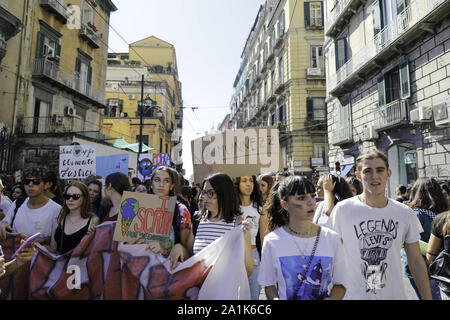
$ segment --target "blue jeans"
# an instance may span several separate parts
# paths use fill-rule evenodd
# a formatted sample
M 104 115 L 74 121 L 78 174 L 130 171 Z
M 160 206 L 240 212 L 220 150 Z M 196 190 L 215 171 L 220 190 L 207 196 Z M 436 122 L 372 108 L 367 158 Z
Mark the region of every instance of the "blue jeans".
M 258 282 L 258 277 L 260 265 L 260 259 L 259 254 L 257 249 L 256 248 L 252 250 L 252 256 L 254 260 L 254 268 L 253 272 L 249 278 L 249 284 L 250 288 L 251 300 L 259 300 L 260 290 L 261 292 L 261 287 Z
M 435 300 L 442 300 L 441 295 L 441 291 L 439 287 L 438 283 L 439 282 L 434 279 L 430 279 L 430 284 L 432 299 Z M 421 298 L 418 290 L 413 279 L 414 278 L 409 278 L 411 284 L 418 298 L 421 300 Z

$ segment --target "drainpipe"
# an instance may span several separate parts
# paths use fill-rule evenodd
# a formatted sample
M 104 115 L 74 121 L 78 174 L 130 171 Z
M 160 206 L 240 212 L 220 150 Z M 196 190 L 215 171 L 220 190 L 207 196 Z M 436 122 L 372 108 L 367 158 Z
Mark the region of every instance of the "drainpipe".
M 27 30 L 26 26 L 28 26 L 28 21 L 24 20 L 28 20 L 28 16 L 27 12 L 29 7 L 29 0 L 26 0 L 25 4 L 24 5 L 22 19 L 22 28 L 20 44 L 19 49 L 18 62 L 18 66 L 16 80 L 14 99 L 14 103 L 13 104 L 14 108 L 12 122 L 13 126 L 12 127 L 12 134 L 14 134 L 16 129 L 16 121 L 17 108 L 18 92 L 22 76 L 21 75 L 21 65 L 23 46 L 24 41 L 26 38 L 26 34 Z

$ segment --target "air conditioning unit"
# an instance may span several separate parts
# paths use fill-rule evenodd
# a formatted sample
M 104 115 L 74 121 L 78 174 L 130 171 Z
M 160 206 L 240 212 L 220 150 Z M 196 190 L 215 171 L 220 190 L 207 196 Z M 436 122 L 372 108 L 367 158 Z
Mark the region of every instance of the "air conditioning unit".
M 135 100 L 136 99 L 136 95 L 134 94 L 129 94 L 128 97 L 129 100 Z
M 321 74 L 321 68 L 314 68 L 310 67 L 312 68 L 307 68 L 307 75 L 310 76 L 320 76 Z
M 377 131 L 376 130 L 375 126 L 372 125 L 365 128 L 364 129 L 363 133 L 364 141 L 372 141 L 378 139 L 379 136 Z
M 67 115 L 72 116 L 76 116 L 76 110 L 75 108 L 70 106 L 66 106 L 64 109 L 64 114 Z
M 438 127 L 446 127 L 450 126 L 450 96 L 447 96 L 447 97 L 444 102 L 433 106 L 433 112 L 435 125 Z
M 414 124 L 419 124 L 425 122 L 432 122 L 433 120 L 433 111 L 432 107 L 428 106 L 426 107 L 419 107 L 410 111 L 410 122 Z

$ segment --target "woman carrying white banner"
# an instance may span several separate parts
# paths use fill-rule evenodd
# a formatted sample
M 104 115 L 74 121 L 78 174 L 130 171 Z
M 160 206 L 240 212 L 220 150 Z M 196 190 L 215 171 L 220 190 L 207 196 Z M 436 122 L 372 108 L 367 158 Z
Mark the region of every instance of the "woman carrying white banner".
M 269 225 L 272 231 L 265 237 L 262 252 L 262 256 L 258 279 L 261 286 L 265 287 L 265 292 L 268 299 L 299 300 L 343 299 L 346 291 L 344 286 L 345 274 L 342 246 L 339 235 L 330 229 L 317 225 L 312 222 L 316 206 L 314 185 L 308 179 L 298 176 L 290 176 L 280 183 L 274 185 L 265 208 L 272 208 L 268 213 Z

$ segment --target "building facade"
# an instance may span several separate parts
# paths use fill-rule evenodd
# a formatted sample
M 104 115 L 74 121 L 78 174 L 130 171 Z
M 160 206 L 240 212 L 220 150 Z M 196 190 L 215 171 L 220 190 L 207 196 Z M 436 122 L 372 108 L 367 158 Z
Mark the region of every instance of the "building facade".
M 109 53 L 108 58 L 107 84 L 106 88 L 107 106 L 105 110 L 104 127 L 104 133 L 110 137 L 122 137 L 129 143 L 139 143 L 141 119 L 140 109 L 141 93 L 144 101 L 142 136 L 142 143 L 153 149 L 148 152 L 167 153 L 171 154 L 173 149 L 180 141 L 178 134 L 175 138 L 172 135 L 176 129 L 182 129 L 182 120 L 183 112 L 182 106 L 181 85 L 179 81 L 176 54 L 174 46 L 158 38 L 152 36 L 131 44 L 129 53 Z M 182 163 L 176 168 L 182 171 Z M 144 82 L 142 88 L 142 76 L 144 76 Z
M 398 183 L 411 186 L 417 178 L 425 176 L 445 180 L 450 179 L 450 18 L 450 2 L 445 0 L 377 0 L 373 1 L 351 0 L 325 0 L 325 32 L 326 38 L 324 47 L 327 78 L 327 99 L 328 133 L 330 142 L 329 161 L 332 165 L 337 161 L 344 162 L 346 173 L 353 167 L 355 158 L 363 152 L 376 147 L 387 154 L 392 174 L 388 188 L 389 195 L 393 196 Z
M 317 167 L 326 166 L 328 147 L 326 131 L 326 113 L 325 98 L 326 94 L 323 49 L 324 38 L 323 29 L 323 1 L 269 0 L 260 8 L 243 50 L 240 67 L 234 83 L 234 93 L 231 101 L 230 126 L 235 129 L 256 126 L 277 126 L 280 131 L 280 145 L 283 158 L 283 167 L 296 173 L 312 177 Z
M 69 6 L 64 0 L 13 1 L 9 0 L 7 9 L 20 20 L 22 27 L 20 33 L 8 41 L 7 50 L 1 63 L 0 86 L 6 94 L 0 95 L 0 102 L 2 109 L 0 120 L 15 139 L 12 158 L 12 171 L 20 170 L 26 165 L 45 165 L 53 169 L 58 169 L 58 156 L 49 160 L 48 154 L 58 155 L 60 138 L 73 133 L 84 135 L 94 141 L 102 141 L 102 122 L 103 110 L 106 106 L 104 91 L 106 75 L 106 61 L 110 14 L 117 9 L 110 0 L 73 0 Z

